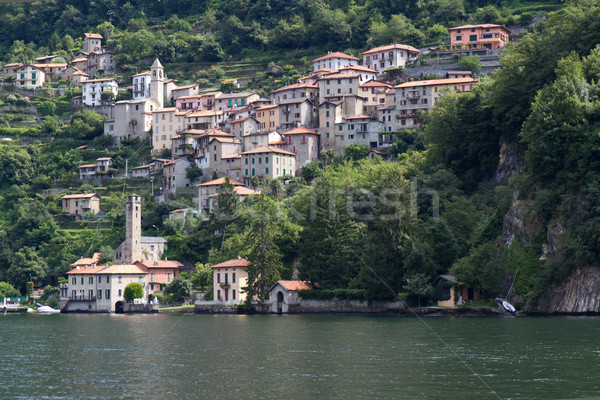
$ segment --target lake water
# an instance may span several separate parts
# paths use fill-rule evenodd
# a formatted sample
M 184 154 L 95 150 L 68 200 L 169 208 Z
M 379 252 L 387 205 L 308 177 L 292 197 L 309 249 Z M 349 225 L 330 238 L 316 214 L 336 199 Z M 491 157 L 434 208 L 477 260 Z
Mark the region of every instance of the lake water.
M 555 318 L 440 318 L 336 316 L 110 315 L 0 315 L 0 399 L 119 399 L 315 399 L 319 398 L 382 399 L 550 399 L 600 396 L 600 318 L 585 317 Z

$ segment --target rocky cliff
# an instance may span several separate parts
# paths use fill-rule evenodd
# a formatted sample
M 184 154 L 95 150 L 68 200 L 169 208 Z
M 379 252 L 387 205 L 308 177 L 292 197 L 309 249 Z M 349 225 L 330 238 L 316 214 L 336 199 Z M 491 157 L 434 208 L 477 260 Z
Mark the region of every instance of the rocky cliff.
M 558 314 L 559 313 L 595 313 L 600 312 L 600 268 L 591 266 L 576 269 L 571 274 L 566 281 L 559 285 L 555 285 L 549 288 L 547 292 L 538 301 L 538 305 L 532 309 L 533 312 Z

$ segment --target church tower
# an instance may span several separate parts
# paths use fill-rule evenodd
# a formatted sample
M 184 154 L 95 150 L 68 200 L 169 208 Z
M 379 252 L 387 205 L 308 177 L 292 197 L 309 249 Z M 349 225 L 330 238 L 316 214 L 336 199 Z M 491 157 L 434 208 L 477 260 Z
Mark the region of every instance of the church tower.
M 159 104 L 159 108 L 164 108 L 164 83 L 165 79 L 164 72 L 164 68 L 157 57 L 151 67 L 151 76 L 150 93 L 150 97 L 156 99 Z
M 125 240 L 122 245 L 121 252 L 121 262 L 124 264 L 132 264 L 143 259 L 141 245 L 141 199 L 139 195 L 135 194 L 130 194 L 126 200 L 126 233 Z

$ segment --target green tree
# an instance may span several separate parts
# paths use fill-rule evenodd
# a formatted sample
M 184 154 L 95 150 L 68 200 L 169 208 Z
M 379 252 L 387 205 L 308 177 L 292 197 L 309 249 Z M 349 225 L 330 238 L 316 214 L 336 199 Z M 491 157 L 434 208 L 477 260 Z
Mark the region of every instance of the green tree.
M 143 287 L 140 283 L 136 282 L 130 282 L 125 288 L 123 294 L 123 298 L 124 296 L 125 300 L 131 303 L 134 299 L 138 299 L 143 297 L 144 295 L 144 291 Z
M 7 282 L 0 282 L 0 298 L 20 297 L 21 295 L 18 289 L 14 288 L 14 286 Z
M 465 56 L 463 55 L 460 59 L 458 63 L 459 69 L 463 71 L 470 71 L 475 74 L 481 71 L 481 65 L 479 56 L 474 55 L 472 56 Z
M 352 161 L 357 161 L 367 157 L 370 150 L 368 146 L 356 143 L 352 143 L 346 147 L 345 152 L 345 159 Z
M 11 283 L 20 290 L 25 290 L 26 282 L 31 281 L 35 282 L 36 287 L 42 286 L 47 272 L 47 266 L 44 260 L 41 260 L 34 248 L 28 247 L 22 247 L 15 255 L 10 267 L 6 273 L 9 282 Z
M 190 182 L 194 182 L 203 175 L 203 171 L 201 168 L 200 169 L 196 163 L 192 163 L 187 169 L 186 167 L 186 177 Z
M 201 263 L 197 263 L 194 270 L 191 274 L 191 282 L 194 287 L 206 292 L 212 287 L 213 283 L 213 272 L 209 265 Z
M 101 94 L 101 100 L 104 102 L 111 102 L 115 100 L 115 94 L 111 91 L 103 91 Z
M 171 282 L 166 286 L 164 290 L 164 294 L 170 297 L 174 302 L 179 303 L 192 296 L 191 295 L 192 285 L 189 279 L 186 279 L 182 276 L 178 276 Z
M 259 194 L 254 205 L 252 218 L 246 240 L 247 258 L 250 263 L 248 267 L 248 274 L 247 287 L 244 288 L 247 294 L 247 301 L 249 302 L 254 298 L 263 303 L 268 296 L 268 291 L 272 285 L 278 281 L 283 267 L 281 260 L 282 256 L 276 243 L 276 238 L 277 230 L 274 219 L 277 214 L 277 207 L 275 201 L 264 194 Z

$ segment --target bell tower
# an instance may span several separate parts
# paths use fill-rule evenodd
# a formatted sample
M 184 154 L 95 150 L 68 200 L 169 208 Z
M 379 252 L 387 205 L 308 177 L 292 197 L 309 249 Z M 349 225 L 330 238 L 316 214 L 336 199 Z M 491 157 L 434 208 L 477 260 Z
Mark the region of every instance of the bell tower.
M 134 262 L 142 260 L 141 237 L 141 199 L 139 195 L 135 194 L 130 194 L 126 200 L 126 231 L 125 240 L 123 244 L 121 255 L 123 265 L 124 264 L 133 264 Z
M 164 108 L 164 83 L 165 79 L 164 72 L 164 68 L 157 57 L 151 67 L 151 76 L 150 93 L 150 97 L 155 99 L 158 101 L 160 108 Z

